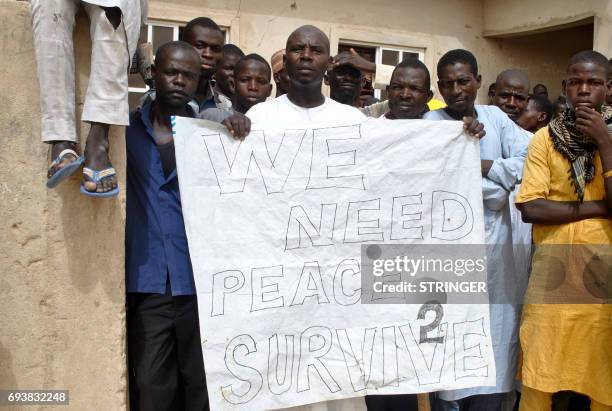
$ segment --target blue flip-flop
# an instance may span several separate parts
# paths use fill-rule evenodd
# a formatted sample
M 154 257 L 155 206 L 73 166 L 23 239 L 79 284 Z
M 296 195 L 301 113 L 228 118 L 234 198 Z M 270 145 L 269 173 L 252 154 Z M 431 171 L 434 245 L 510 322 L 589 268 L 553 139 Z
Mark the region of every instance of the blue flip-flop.
M 89 179 L 97 184 L 99 183 L 101 179 L 111 176 L 116 174 L 116 170 L 112 167 L 106 168 L 102 170 L 94 170 L 87 167 L 83 167 L 83 175 L 89 177 Z M 105 198 L 114 197 L 118 195 L 119 191 L 119 186 L 118 186 L 111 190 L 106 192 L 93 192 L 86 190 L 82 183 L 79 191 L 83 194 L 92 197 Z
M 50 177 L 47 180 L 46 186 L 49 188 L 54 188 L 73 174 L 82 166 L 85 160 L 85 156 L 79 156 L 74 150 L 70 149 L 65 149 L 53 160 L 49 168 L 53 167 L 61 163 L 62 160 L 68 155 L 72 155 L 76 157 L 76 159 L 70 163 L 63 167 L 57 171 Z

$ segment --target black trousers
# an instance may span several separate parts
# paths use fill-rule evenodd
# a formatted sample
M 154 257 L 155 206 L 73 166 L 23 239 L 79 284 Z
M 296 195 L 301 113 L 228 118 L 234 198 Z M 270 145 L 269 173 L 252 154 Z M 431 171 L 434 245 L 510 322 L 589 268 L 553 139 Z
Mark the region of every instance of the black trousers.
M 369 395 L 365 397 L 366 406 L 368 411 L 418 411 L 418 400 L 416 394 L 403 394 L 401 395 Z
M 464 398 L 457 401 L 460 411 L 502 411 L 503 405 L 506 399 L 507 393 L 501 393 L 497 394 L 486 394 L 476 395 Z M 430 396 L 430 401 L 432 405 L 432 411 L 445 411 L 449 409 L 442 400 L 438 398 L 436 394 L 432 393 Z
M 173 297 L 168 286 L 165 294 L 128 293 L 127 300 L 128 352 L 130 375 L 130 402 L 131 410 L 155 411 L 176 410 L 200 411 L 209 409 L 199 330 L 197 299 L 195 295 Z
M 469 397 L 459 400 L 461 410 L 478 411 L 502 411 L 502 406 L 505 398 L 505 394 L 495 394 L 477 395 Z

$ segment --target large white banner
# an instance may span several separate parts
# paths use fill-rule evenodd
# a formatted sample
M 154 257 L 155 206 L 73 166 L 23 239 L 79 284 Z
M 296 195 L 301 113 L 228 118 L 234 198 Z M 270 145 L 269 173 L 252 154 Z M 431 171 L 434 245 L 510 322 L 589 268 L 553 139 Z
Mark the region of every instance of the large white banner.
M 487 304 L 442 304 L 439 309 L 420 304 L 363 304 L 361 287 L 361 244 L 484 244 L 479 144 L 464 134 L 460 122 L 394 121 L 373 118 L 361 124 L 296 124 L 287 129 L 258 123 L 244 142 L 233 140 L 219 124 L 177 117 L 175 147 L 182 204 L 198 296 L 201 336 L 211 410 L 255 410 L 272 409 L 372 394 L 417 393 L 495 384 L 495 368 L 489 329 L 489 312 Z

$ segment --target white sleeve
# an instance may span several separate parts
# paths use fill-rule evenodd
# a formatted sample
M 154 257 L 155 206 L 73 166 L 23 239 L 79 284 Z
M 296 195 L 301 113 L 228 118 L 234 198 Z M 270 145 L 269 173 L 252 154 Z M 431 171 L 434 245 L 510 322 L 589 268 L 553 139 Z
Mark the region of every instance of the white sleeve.
M 503 113 L 499 110 L 499 116 L 501 123 L 501 131 L 500 135 L 502 148 L 502 158 L 495 159 L 486 177 L 497 183 L 508 191 L 512 191 L 515 185 L 521 182 L 524 163 L 529 145 L 530 139 L 526 133 Z
M 262 108 L 262 104 L 264 104 L 265 103 L 260 103 L 251 107 L 245 114 L 253 123 L 256 122 L 265 122 L 265 112 Z

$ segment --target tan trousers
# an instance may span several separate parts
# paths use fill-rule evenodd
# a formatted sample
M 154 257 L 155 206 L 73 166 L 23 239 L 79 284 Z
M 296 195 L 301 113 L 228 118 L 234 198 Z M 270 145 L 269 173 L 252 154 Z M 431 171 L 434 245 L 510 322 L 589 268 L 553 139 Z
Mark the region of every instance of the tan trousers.
M 40 88 L 42 127 L 42 142 L 61 140 L 76 142 L 75 101 L 75 71 L 73 41 L 73 32 L 76 12 L 82 4 L 90 18 L 90 34 L 92 46 L 90 75 L 81 120 L 88 122 L 96 122 L 114 125 L 129 125 L 128 90 L 128 71 L 130 58 L 123 21 L 115 30 L 102 8 L 79 0 L 31 0 L 31 12 Z
M 552 408 L 552 401 L 553 393 L 544 392 L 533 389 L 523 385 L 521 396 L 519 411 L 550 411 Z M 612 406 L 608 406 L 595 401 L 591 398 L 590 411 L 612 411 Z

